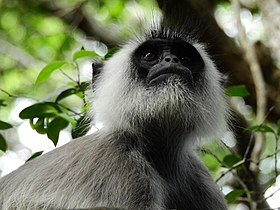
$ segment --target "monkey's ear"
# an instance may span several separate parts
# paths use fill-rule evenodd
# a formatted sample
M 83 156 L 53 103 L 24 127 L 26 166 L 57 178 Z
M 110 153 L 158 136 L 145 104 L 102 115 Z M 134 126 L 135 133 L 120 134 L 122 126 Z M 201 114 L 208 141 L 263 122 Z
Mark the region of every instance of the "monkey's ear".
M 95 61 L 97 62 L 93 62 L 92 65 L 92 83 L 93 85 L 96 79 L 100 73 L 102 69 L 104 64 L 103 63 L 102 61 Z

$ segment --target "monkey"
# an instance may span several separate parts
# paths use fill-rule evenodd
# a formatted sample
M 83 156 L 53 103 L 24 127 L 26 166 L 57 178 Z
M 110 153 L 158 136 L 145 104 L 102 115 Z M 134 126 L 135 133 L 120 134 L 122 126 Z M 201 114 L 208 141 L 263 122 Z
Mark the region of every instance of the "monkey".
M 226 210 L 227 206 L 222 194 L 211 177 L 208 171 L 195 154 L 194 149 L 197 144 L 205 139 L 219 138 L 228 128 L 228 108 L 222 85 L 222 74 L 218 71 L 207 50 L 205 44 L 201 43 L 186 26 L 176 27 L 159 24 L 146 29 L 143 35 L 137 35 L 123 45 L 112 57 L 98 65 L 93 65 L 93 87 L 89 97 L 92 102 L 92 107 L 90 115 L 94 117 L 94 122 L 102 122 L 103 127 L 93 134 L 82 137 L 28 162 L 16 170 L 0 179 L 0 208 L 4 210 L 43 209 L 65 209 L 107 207 L 113 207 L 131 210 L 164 210 L 168 209 L 189 210 Z

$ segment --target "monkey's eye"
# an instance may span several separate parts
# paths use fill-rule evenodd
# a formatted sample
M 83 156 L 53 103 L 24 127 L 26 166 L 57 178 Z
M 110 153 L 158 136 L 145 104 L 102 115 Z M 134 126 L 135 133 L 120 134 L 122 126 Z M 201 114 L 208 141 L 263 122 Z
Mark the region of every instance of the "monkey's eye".
M 142 57 L 145 61 L 150 62 L 155 61 L 159 59 L 158 55 L 154 52 L 152 51 L 148 51 L 144 53 L 143 53 Z

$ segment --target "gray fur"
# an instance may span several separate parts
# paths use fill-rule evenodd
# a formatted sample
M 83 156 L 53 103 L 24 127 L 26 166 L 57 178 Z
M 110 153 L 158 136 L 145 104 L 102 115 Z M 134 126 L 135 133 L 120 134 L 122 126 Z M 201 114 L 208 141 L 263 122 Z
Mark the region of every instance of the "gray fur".
M 134 77 L 130 59 L 136 47 L 148 37 L 138 38 L 126 45 L 110 59 L 106 62 L 96 82 L 96 86 L 93 96 L 93 108 L 92 113 L 97 121 L 103 123 L 104 127 L 95 133 L 73 141 L 27 163 L 15 171 L 0 180 L 0 209 L 6 210 L 80 208 L 90 208 L 103 206 L 124 208 L 132 210 L 160 210 L 176 208 L 182 210 L 222 210 L 227 208 L 222 196 L 206 169 L 196 157 L 192 150 L 197 141 L 209 138 L 219 137 L 226 130 L 226 104 L 220 84 L 221 76 L 213 63 L 201 45 L 189 40 L 202 56 L 205 63 L 205 70 L 200 79 L 200 84 L 195 87 L 188 89 L 178 80 L 172 78 L 162 85 L 148 88 Z

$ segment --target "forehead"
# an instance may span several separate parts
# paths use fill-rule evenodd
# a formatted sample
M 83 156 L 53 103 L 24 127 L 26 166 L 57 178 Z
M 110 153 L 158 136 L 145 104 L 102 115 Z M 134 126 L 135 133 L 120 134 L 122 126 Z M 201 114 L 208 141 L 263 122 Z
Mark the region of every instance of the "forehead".
M 180 39 L 171 39 L 165 38 L 167 39 L 161 38 L 153 38 L 155 39 L 150 39 L 145 41 L 141 46 L 149 45 L 159 47 L 164 46 L 168 46 L 179 45 L 185 42 L 184 40 Z
M 147 40 L 140 45 L 135 51 L 136 55 L 138 53 L 142 53 L 147 50 L 150 49 L 158 51 L 159 50 L 178 50 L 183 51 L 188 49 L 191 48 L 191 44 L 182 39 L 175 39 L 165 38 L 167 39 L 159 38 L 155 38 Z

